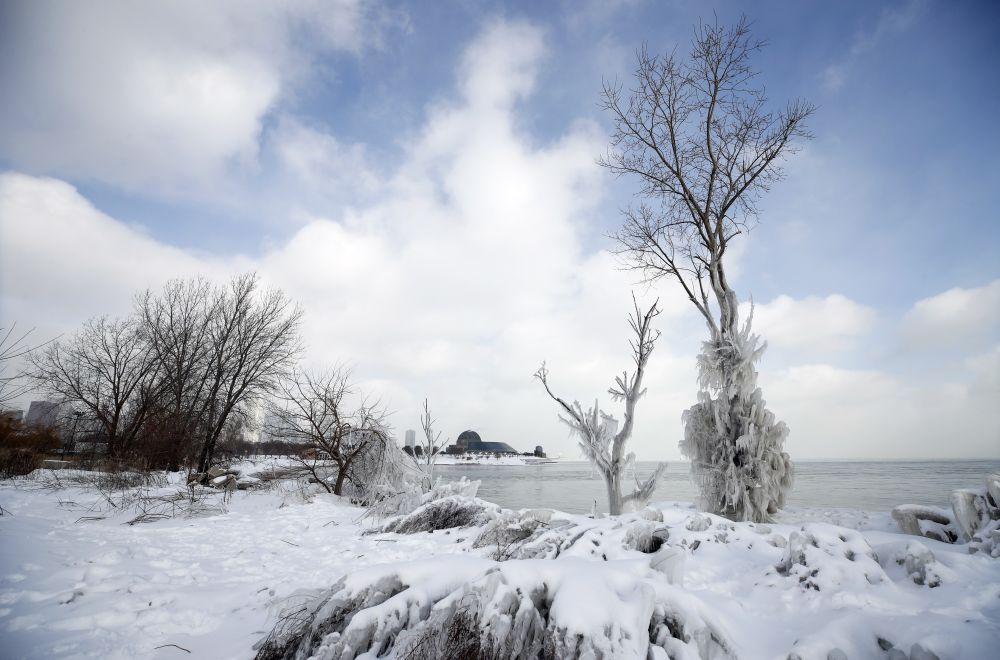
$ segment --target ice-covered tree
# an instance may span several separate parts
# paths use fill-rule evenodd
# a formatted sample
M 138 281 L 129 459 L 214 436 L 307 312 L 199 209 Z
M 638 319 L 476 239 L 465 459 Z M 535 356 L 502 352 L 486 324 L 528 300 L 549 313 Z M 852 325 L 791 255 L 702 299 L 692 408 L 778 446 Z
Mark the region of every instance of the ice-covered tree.
M 615 378 L 615 385 L 608 390 L 614 401 L 624 402 L 624 417 L 621 429 L 616 433 L 611 432 L 611 416 L 601 410 L 597 400 L 589 410 L 585 411 L 577 400 L 570 404 L 553 393 L 549 385 L 548 370 L 544 362 L 535 375 L 541 382 L 548 394 L 561 408 L 560 420 L 567 425 L 577 437 L 582 451 L 603 477 L 607 489 L 610 515 L 622 514 L 625 505 L 640 505 L 649 500 L 666 466 L 665 462 L 660 464 L 644 483 L 635 478 L 635 486 L 629 494 L 623 494 L 622 489 L 629 471 L 634 474 L 635 454 L 624 452 L 634 427 L 636 403 L 645 393 L 642 382 L 648 361 L 660 332 L 652 329 L 651 323 L 660 312 L 656 302 L 643 314 L 634 300 L 635 312 L 629 318 L 629 325 L 636 338 L 631 341 L 635 369 L 630 378 L 627 370 Z
M 692 461 L 692 471 L 701 488 L 701 503 L 708 510 L 738 520 L 764 520 L 781 505 L 791 481 L 791 462 L 782 449 L 787 430 L 766 408 L 756 381 L 755 365 L 766 346 L 751 331 L 751 319 L 740 325 L 737 297 L 725 270 L 729 242 L 750 229 L 757 219 L 757 201 L 781 175 L 781 159 L 794 150 L 797 141 L 809 137 L 804 123 L 815 109 L 806 102 L 794 101 L 775 111 L 771 107 L 750 59 L 764 44 L 753 39 L 745 17 L 732 27 L 701 23 L 696 29 L 687 59 L 676 54 L 652 55 L 644 48 L 638 53 L 634 88 L 626 93 L 618 84 L 605 84 L 602 105 L 613 117 L 612 147 L 601 163 L 617 175 L 637 178 L 644 202 L 625 211 L 625 222 L 616 236 L 624 261 L 650 281 L 666 277 L 676 282 L 707 323 L 710 335 L 699 358 L 700 402 L 684 413 L 685 435 L 681 448 Z
M 338 368 L 320 372 L 295 371 L 281 381 L 270 405 L 268 431 L 272 436 L 303 444 L 303 452 L 294 458 L 326 491 L 339 495 L 345 494 L 345 486 L 350 485 L 356 493 L 363 493 L 387 479 L 386 470 L 394 471 L 402 453 L 390 439 L 385 410 L 380 405 L 362 401 L 358 406 L 348 404 L 353 391 L 348 370 Z
M 429 402 L 425 397 L 424 406 L 424 411 L 421 417 L 421 427 L 424 434 L 424 439 L 422 443 L 422 454 L 421 458 L 425 465 L 431 485 L 434 479 L 434 468 L 437 458 L 437 453 L 442 447 L 440 440 L 441 432 L 435 433 L 434 428 L 435 420 L 433 419 L 429 410 Z

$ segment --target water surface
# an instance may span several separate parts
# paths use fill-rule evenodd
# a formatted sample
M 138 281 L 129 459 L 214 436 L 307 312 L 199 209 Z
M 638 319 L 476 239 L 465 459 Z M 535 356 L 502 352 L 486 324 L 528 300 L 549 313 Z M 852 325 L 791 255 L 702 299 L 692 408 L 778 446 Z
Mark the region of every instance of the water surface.
M 947 506 L 951 491 L 958 488 L 981 488 L 987 472 L 1000 472 L 1000 459 L 992 460 L 919 461 L 801 461 L 796 463 L 796 481 L 788 500 L 790 506 L 846 507 L 874 511 L 885 511 L 904 503 Z M 466 465 L 436 466 L 435 474 L 449 480 L 463 476 L 482 481 L 478 496 L 507 508 L 548 507 L 572 513 L 590 513 L 596 499 L 598 511 L 606 511 L 607 501 L 603 482 L 586 461 L 561 461 L 555 464 L 527 466 Z M 654 499 L 692 501 L 696 495 L 688 463 L 672 462 L 655 492 Z M 638 463 L 637 470 L 641 479 L 651 474 L 655 463 Z

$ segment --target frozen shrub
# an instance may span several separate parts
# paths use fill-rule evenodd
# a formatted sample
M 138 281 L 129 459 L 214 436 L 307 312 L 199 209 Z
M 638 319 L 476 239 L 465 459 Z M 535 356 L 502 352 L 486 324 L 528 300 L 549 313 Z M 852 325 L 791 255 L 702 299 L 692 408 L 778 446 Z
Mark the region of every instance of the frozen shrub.
M 261 643 L 259 658 L 330 660 L 364 655 L 408 658 L 501 658 L 505 659 L 651 657 L 733 657 L 727 640 L 695 598 L 668 584 L 660 573 L 628 563 L 581 560 L 493 562 L 469 557 L 451 558 L 369 568 L 343 579 L 314 604 L 294 610 L 308 614 L 274 633 Z
M 422 505 L 411 513 L 391 519 L 376 531 L 408 534 L 484 524 L 499 511 L 499 507 L 485 502 L 481 500 L 456 496 L 449 496 Z

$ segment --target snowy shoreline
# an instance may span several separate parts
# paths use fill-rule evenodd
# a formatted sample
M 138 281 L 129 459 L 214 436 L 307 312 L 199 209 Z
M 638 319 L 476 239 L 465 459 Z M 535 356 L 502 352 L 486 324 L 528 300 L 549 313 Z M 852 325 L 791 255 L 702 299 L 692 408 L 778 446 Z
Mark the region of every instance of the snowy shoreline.
M 916 647 L 942 658 L 987 658 L 1000 645 L 1000 560 L 968 552 L 967 546 L 902 534 L 888 514 L 844 509 L 788 509 L 772 524 L 736 523 L 694 511 L 688 503 L 659 502 L 639 513 L 597 519 L 547 510 L 512 512 L 485 503 L 490 522 L 469 527 L 410 533 L 370 533 L 379 523 L 369 513 L 336 496 L 315 493 L 302 483 L 277 482 L 270 488 L 207 496 L 198 513 L 130 525 L 137 513 L 127 506 L 117 508 L 97 490 L 66 484 L 57 489 L 37 472 L 31 479 L 0 482 L 0 616 L 5 657 L 179 658 L 249 658 L 294 598 L 315 597 L 349 574 L 358 585 L 364 576 L 419 573 L 428 585 L 439 583 L 426 574 L 456 565 L 456 556 L 468 557 L 452 577 L 463 584 L 480 584 L 475 576 L 500 569 L 501 580 L 560 579 L 558 591 L 553 585 L 553 613 L 569 625 L 600 625 L 608 618 L 627 634 L 639 595 L 683 605 L 689 626 L 701 625 L 722 639 L 734 658 L 825 658 L 836 648 L 850 658 L 891 657 L 878 645 L 890 643 L 909 658 Z M 664 543 L 682 563 L 669 576 L 652 569 L 658 555 L 638 550 L 635 537 L 654 529 L 669 539 Z M 497 562 L 501 544 L 475 546 L 491 530 L 529 529 L 538 530 L 510 561 Z M 165 498 L 183 488 L 178 476 L 148 492 Z M 699 657 L 695 640 L 688 644 L 674 641 L 672 657 Z M 636 603 L 624 611 L 608 606 L 611 596 Z M 619 656 L 641 651 L 626 634 Z M 572 586 L 591 572 L 593 593 Z

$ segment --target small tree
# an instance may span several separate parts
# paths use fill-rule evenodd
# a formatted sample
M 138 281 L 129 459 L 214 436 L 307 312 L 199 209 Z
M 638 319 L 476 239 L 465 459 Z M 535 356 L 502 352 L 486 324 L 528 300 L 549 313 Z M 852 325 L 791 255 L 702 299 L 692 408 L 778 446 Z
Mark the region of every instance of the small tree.
M 738 520 L 764 520 L 781 506 L 791 482 L 792 465 L 782 446 L 788 429 L 764 408 L 754 365 L 766 347 L 751 332 L 750 319 L 740 326 L 737 297 L 725 270 L 725 257 L 731 240 L 750 229 L 757 217 L 757 201 L 781 175 L 781 158 L 793 151 L 797 140 L 809 137 L 805 124 L 815 107 L 802 101 L 789 102 L 783 110 L 768 110 L 768 99 L 749 60 L 764 44 L 751 38 L 749 23 L 743 18 L 733 27 L 700 24 L 695 31 L 690 55 L 684 60 L 673 53 L 662 56 L 650 55 L 644 47 L 638 54 L 634 89 L 625 95 L 619 85 L 605 84 L 602 105 L 613 117 L 612 148 L 600 163 L 616 174 L 634 177 L 641 183 L 641 195 L 655 203 L 629 208 L 616 238 L 627 264 L 651 281 L 666 277 L 675 281 L 705 320 L 711 334 L 699 359 L 700 401 L 684 414 L 685 438 L 680 448 L 692 459 L 692 471 L 701 488 L 701 504 L 711 511 Z
M 633 432 L 636 403 L 645 393 L 642 382 L 646 366 L 660 332 L 652 329 L 651 322 L 660 312 L 655 302 L 645 313 L 641 313 L 638 304 L 634 301 L 635 312 L 629 319 L 629 325 L 635 335 L 635 340 L 631 342 L 635 369 L 631 379 L 627 370 L 615 379 L 615 386 L 607 390 L 614 401 L 624 401 L 625 408 L 622 428 L 613 436 L 608 428 L 612 418 L 601 410 L 596 399 L 594 406 L 585 412 L 577 400 L 571 405 L 553 393 L 548 382 L 548 371 L 544 363 L 534 376 L 540 380 L 549 396 L 559 405 L 563 413 L 558 417 L 577 435 L 582 451 L 601 474 L 607 487 L 610 515 L 619 515 L 627 504 L 642 504 L 649 500 L 667 464 L 661 462 L 647 481 L 640 483 L 637 478 L 635 488 L 625 496 L 622 492 L 623 482 L 629 469 L 634 470 L 635 455 L 631 452 L 625 455 L 625 448 Z
M 434 482 L 434 468 L 437 458 L 437 453 L 443 445 L 440 441 L 440 432 L 435 433 L 433 427 L 435 420 L 431 417 L 428 400 L 425 397 L 424 406 L 424 411 L 421 417 L 421 427 L 424 433 L 423 452 L 422 458 L 427 470 L 427 474 L 431 484 Z
M 368 487 L 363 476 L 379 473 L 390 444 L 385 412 L 380 406 L 363 403 L 353 411 L 349 410 L 347 399 L 352 391 L 349 372 L 343 369 L 332 369 L 323 373 L 294 372 L 280 384 L 270 407 L 271 417 L 269 432 L 274 437 L 301 443 L 302 452 L 295 459 L 329 492 L 340 495 L 349 481 L 362 490 Z

